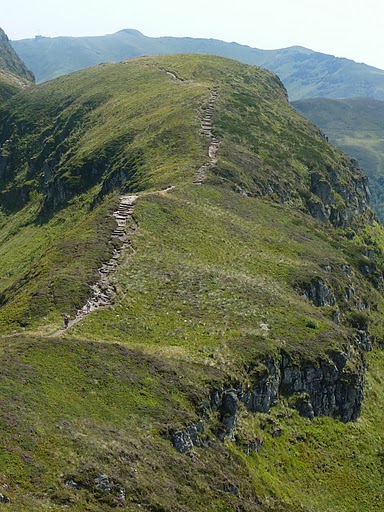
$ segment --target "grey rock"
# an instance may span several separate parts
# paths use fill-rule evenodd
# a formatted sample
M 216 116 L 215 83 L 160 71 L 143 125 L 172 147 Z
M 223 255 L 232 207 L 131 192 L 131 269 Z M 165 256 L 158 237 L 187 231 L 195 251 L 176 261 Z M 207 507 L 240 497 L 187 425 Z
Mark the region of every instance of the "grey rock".
M 200 442 L 199 435 L 204 434 L 204 424 L 201 420 L 200 422 L 188 426 L 185 430 L 181 431 L 177 431 L 173 433 L 172 437 L 172 441 L 175 448 L 179 453 L 185 453 L 191 450 L 195 445 L 196 447 L 200 446 Z
M 276 427 L 272 433 L 272 437 L 276 438 L 277 437 L 281 437 L 282 433 L 282 429 L 279 427 L 277 427 L 277 429 Z
M 338 325 L 340 324 L 340 313 L 337 309 L 335 312 L 334 310 L 333 317 L 333 322 Z
M 72 480 L 68 480 L 64 482 L 64 486 L 65 485 L 70 488 L 74 490 L 77 490 L 79 487 L 77 483 Z
M 239 491 L 238 487 L 232 484 L 227 484 L 225 487 L 225 492 L 235 494 L 233 495 L 237 496 L 239 495 Z
M 352 356 L 341 352 L 334 352 L 327 357 L 313 361 L 293 361 L 288 354 L 282 353 L 280 359 L 275 361 L 269 357 L 265 362 L 265 371 L 258 374 L 255 378 L 253 385 L 245 390 L 241 388 L 215 391 L 211 396 L 211 403 L 220 413 L 222 428 L 219 434 L 220 439 L 228 438 L 233 440 L 239 401 L 241 401 L 250 412 L 268 412 L 272 406 L 276 404 L 280 396 L 292 397 L 291 406 L 297 409 L 300 414 L 311 419 L 315 416 L 328 416 L 339 419 L 344 422 L 355 420 L 359 415 L 364 395 L 363 390 L 363 385 L 365 370 L 364 358 L 361 352 L 353 353 L 353 362 L 354 372 L 350 371 L 348 364 Z M 369 342 L 366 338 L 362 338 L 361 344 Z
M 359 348 L 365 351 L 371 351 L 373 347 L 373 343 L 372 339 L 367 330 L 359 329 L 358 328 L 355 339 Z
M 104 474 L 100 475 L 94 479 L 95 487 L 106 492 L 110 492 L 111 490 L 111 485 L 108 476 Z
M 261 450 L 263 443 L 263 441 L 258 438 L 256 438 L 250 442 L 246 446 L 244 450 L 246 454 L 246 455 L 250 455 L 252 453 L 259 453 Z
M 315 363 L 299 366 L 291 361 L 287 355 L 283 359 L 281 377 L 281 393 L 289 396 L 296 392 L 308 392 L 309 402 L 315 416 L 324 415 L 339 419 L 344 422 L 355 420 L 359 415 L 363 398 L 363 382 L 365 367 L 361 356 L 354 362 L 358 367 L 355 373 L 350 373 L 346 367 L 348 359 L 345 355 L 339 355 L 329 360 L 321 360 Z
M 346 273 L 347 277 L 349 277 L 349 279 L 352 275 L 352 269 L 350 265 L 345 264 L 344 263 L 341 267 L 344 272 Z
M 346 302 L 350 301 L 354 296 L 355 294 L 355 290 L 353 286 L 347 286 L 345 290 L 344 298 Z
M 279 385 L 280 381 L 279 370 L 272 358 L 268 358 L 265 363 L 265 371 L 259 375 L 252 388 L 248 389 L 242 394 L 241 399 L 247 408 L 249 410 L 253 412 L 268 412 L 271 407 L 277 403 L 279 394 Z
M 294 399 L 290 401 L 290 406 L 294 408 L 298 411 L 301 416 L 306 417 L 310 419 L 313 419 L 315 415 L 310 399 L 309 395 L 306 393 L 302 393 L 294 397 Z
M 9 498 L 1 493 L 0 494 L 0 503 L 10 503 L 10 498 Z
M 319 307 L 326 306 L 333 306 L 337 303 L 334 295 L 332 291 L 324 281 L 320 278 L 314 278 L 310 283 L 305 286 L 304 295 L 307 298 L 317 306 Z
M 327 223 L 329 219 L 329 215 L 326 210 L 324 205 L 319 200 L 315 200 L 311 199 L 309 200 L 308 201 L 308 207 L 311 214 L 314 218 L 325 224 Z
M 221 397 L 220 416 L 221 422 L 223 426 L 223 431 L 221 437 L 227 436 L 232 440 L 235 426 L 237 409 L 238 409 L 238 396 L 236 391 L 225 391 Z

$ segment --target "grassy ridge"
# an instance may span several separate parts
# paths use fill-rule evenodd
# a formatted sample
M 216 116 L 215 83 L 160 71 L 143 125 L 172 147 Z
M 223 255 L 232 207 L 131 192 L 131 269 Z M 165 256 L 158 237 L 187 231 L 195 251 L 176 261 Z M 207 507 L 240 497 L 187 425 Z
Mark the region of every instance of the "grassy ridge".
M 252 414 L 241 408 L 236 430 L 236 443 L 217 441 L 218 418 L 214 414 L 205 423 L 204 446 L 194 449 L 193 457 L 177 454 L 170 441 L 171 432 L 199 420 L 199 404 L 208 399 L 210 390 L 228 382 L 247 383 L 246 369 L 260 358 L 281 348 L 309 359 L 345 343 L 349 328 L 335 325 L 329 318 L 333 308 L 316 308 L 294 291 L 295 280 L 320 274 L 332 281 L 335 290 L 345 284 L 339 267 L 348 262 L 357 242 L 341 244 L 336 234 L 324 234 L 323 228 L 308 217 L 266 201 L 240 197 L 229 190 L 202 186 L 183 188 L 164 197 L 150 194 L 138 201 L 136 213 L 139 226 L 134 242 L 137 253 L 123 264 L 116 278 L 120 297 L 114 308 L 91 314 L 59 340 L 24 337 L 3 340 L 2 365 L 5 369 L 0 384 L 3 406 L 0 416 L 4 445 L 0 452 L 7 492 L 17 510 L 44 509 L 58 510 L 65 504 L 76 510 L 109 510 L 119 503 L 120 489 L 126 490 L 126 510 L 134 510 L 139 502 L 147 510 L 231 510 L 240 506 L 245 510 L 290 510 L 380 511 L 382 476 L 380 426 L 382 419 L 381 352 L 369 354 L 369 372 L 363 416 L 355 423 L 344 424 L 328 418 L 316 418 L 313 422 L 299 417 L 284 401 L 269 414 Z M 105 473 L 114 484 L 111 492 L 98 491 L 94 479 Z M 353 269 L 353 283 L 359 296 L 368 296 L 357 270 Z M 260 452 L 246 456 L 243 448 L 256 439 L 262 443 Z M 382 297 L 372 290 L 374 301 L 382 312 Z M 269 326 L 267 334 L 260 326 L 261 321 Z M 324 270 L 324 265 L 331 265 L 334 271 Z
M 167 65 L 167 58 L 157 65 L 144 59 L 135 63 L 101 66 L 76 75 L 43 85 L 15 100 L 3 113 L 4 119 L 2 141 L 9 140 L 7 147 L 8 154 L 17 152 L 19 159 L 15 165 L 9 164 L 9 171 L 5 179 L 10 181 L 18 173 L 19 189 L 23 186 L 29 190 L 43 187 L 47 195 L 70 197 L 102 180 L 121 183 L 125 181 L 136 190 L 152 187 L 160 188 L 187 176 L 193 176 L 196 161 L 204 161 L 203 139 L 198 136 L 199 124 L 196 109 L 209 97 L 208 84 L 204 83 L 172 80 L 161 67 Z M 4 195 L 13 199 L 15 185 L 12 181 Z M 29 134 L 21 139 L 10 133 L 19 130 L 25 131 Z M 24 166 L 29 167 L 29 172 L 20 175 L 20 169 Z M 65 190 L 56 187 L 59 182 Z
M 371 365 L 362 419 L 348 425 L 328 418 L 301 419 L 284 398 L 269 414 L 250 414 L 240 403 L 234 441 L 218 441 L 219 413 L 202 411 L 214 388 L 250 385 L 264 367 L 265 358 L 286 351 L 294 360 L 317 364 L 334 350 L 351 353 L 348 370 L 354 376 L 360 363 L 354 339 L 357 326 L 367 327 L 377 345 L 382 343 L 384 231 L 375 221 L 365 224 L 368 212 L 353 212 L 349 228 L 335 228 L 311 218 L 306 207 L 313 171 L 326 178 L 333 172 L 346 187 L 356 179 L 349 161 L 321 138 L 319 131 L 290 108 L 282 85 L 273 74 L 221 58 L 192 56 L 147 58 L 117 65 L 105 65 L 50 82 L 15 97 L 4 106 L 0 136 L 5 154 L 0 223 L 1 299 L 0 324 L 3 335 L 1 357 L 3 371 L 0 379 L 1 475 L 14 510 L 109 510 L 120 506 L 126 510 L 177 511 L 219 511 L 380 510 L 379 494 L 383 475 L 379 430 L 382 420 L 381 353 L 369 354 Z M 63 312 L 73 311 L 84 303 L 101 261 L 107 261 L 114 246 L 108 242 L 114 226 L 111 217 L 121 192 L 140 191 L 133 213 L 138 226 L 132 241 L 135 250 L 121 260 L 115 279 L 117 297 L 113 306 L 92 313 L 58 339 L 46 335 L 57 330 Z M 207 162 L 207 141 L 199 129 L 212 87 L 220 92 L 215 104 L 214 129 L 221 141 L 218 164 L 203 186 L 191 185 L 201 164 Z M 172 433 L 204 418 L 201 446 L 186 454 L 178 454 L 171 443 Z M 304 296 L 307 284 L 320 277 L 333 292 L 338 306 L 317 307 Z M 106 474 L 110 491 L 98 489 L 96 479 Z M 347 208 L 349 199 L 339 196 L 337 208 Z M 245 449 L 254 443 L 262 449 L 246 455 Z M 176 187 L 165 194 L 157 192 L 171 183 Z M 341 323 L 333 321 L 338 308 Z
M 357 297 L 365 296 L 379 311 L 372 314 L 372 327 L 380 341 L 382 336 L 379 320 L 383 307 L 381 295 L 361 280 L 359 268 L 365 256 L 356 257 L 361 249 L 362 240 L 344 241 L 331 231 L 324 233 L 323 227 L 309 217 L 282 206 L 252 198 L 242 198 L 227 189 L 204 187 L 186 187 L 164 197 L 152 193 L 139 199 L 134 213 L 140 228 L 133 241 L 137 253 L 117 273 L 117 286 L 122 292 L 113 310 L 103 310 L 72 330 L 68 335 L 92 337 L 96 334 L 103 339 L 153 345 L 203 360 L 233 346 L 235 361 L 242 365 L 246 356 L 238 353 L 249 344 L 249 358 L 268 347 L 275 350 L 285 347 L 308 358 L 314 358 L 328 350 L 344 344 L 349 332 L 333 323 L 334 308 L 317 308 L 300 295 L 300 286 L 318 276 L 330 284 L 339 300 L 339 306 L 344 314 L 356 307 L 354 300 L 343 305 L 345 285 L 353 286 Z M 347 281 L 342 266 L 352 264 L 351 277 Z M 261 326 L 265 322 L 270 326 L 267 345 Z
M 289 105 L 280 81 L 271 73 L 218 57 L 190 55 L 173 57 L 145 58 L 116 65 L 103 65 L 50 82 L 17 96 L 3 107 L 0 140 L 3 145 L 3 172 L 0 199 L 4 215 L 3 239 L 8 241 L 3 248 L 5 263 L 3 282 L 3 325 L 19 322 L 24 326 L 44 316 L 43 312 L 52 310 L 54 315 L 64 308 L 73 311 L 85 300 L 87 287 L 99 263 L 111 249 L 106 247 L 108 233 L 102 227 L 98 233 L 97 223 L 108 226 L 91 209 L 115 190 L 128 191 L 158 190 L 167 186 L 192 182 L 200 165 L 207 161 L 207 140 L 200 132 L 200 123 L 212 87 L 220 87 L 215 109 L 215 132 L 221 140 L 220 157 L 212 182 L 228 182 L 233 189 L 252 195 L 265 195 L 274 200 L 305 210 L 311 171 L 326 175 L 330 168 L 345 183 L 355 178 L 351 173 L 349 161 L 322 140 L 317 129 L 304 121 Z M 75 248 L 83 224 L 88 214 L 93 223 L 88 242 L 84 241 L 85 252 Z M 28 286 L 36 306 L 32 315 L 26 312 L 30 307 L 23 290 Z M 52 273 L 56 276 L 54 285 L 49 285 L 45 278 Z M 71 270 L 66 274 L 62 269 L 68 262 Z M 78 259 L 71 258 L 71 250 L 80 255 Z M 88 246 L 93 249 L 87 265 Z M 18 233 L 18 237 L 10 237 L 10 229 Z M 21 296 L 13 306 L 15 293 Z M 340 209 L 347 207 L 340 198 Z M 47 249 L 52 249 L 48 256 L 42 256 Z M 19 267 L 13 264 L 23 258 Z M 98 238 L 101 246 L 93 244 Z

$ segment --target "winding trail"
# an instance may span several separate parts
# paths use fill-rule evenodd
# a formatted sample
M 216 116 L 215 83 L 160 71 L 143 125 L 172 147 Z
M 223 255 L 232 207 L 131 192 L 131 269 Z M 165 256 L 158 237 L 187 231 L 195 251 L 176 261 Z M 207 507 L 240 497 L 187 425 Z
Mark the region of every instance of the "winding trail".
M 217 165 L 217 154 L 219 149 L 220 141 L 214 136 L 212 123 L 214 112 L 215 103 L 220 94 L 216 89 L 211 90 L 211 94 L 206 111 L 201 123 L 201 131 L 210 141 L 208 150 L 208 154 L 210 161 L 204 164 L 199 168 L 197 176 L 193 183 L 193 184 L 198 185 L 202 184 L 206 180 L 208 172 Z
M 129 250 L 131 255 L 135 253 L 131 240 L 137 228 L 137 224 L 133 216 L 134 209 L 134 205 L 139 196 L 137 195 L 125 195 L 120 198 L 120 202 L 117 210 L 113 213 L 113 217 L 116 219 L 117 225 L 111 236 L 111 240 L 116 239 L 121 242 L 120 248 L 114 249 L 111 259 L 99 268 L 99 279 L 91 287 L 91 295 L 89 299 L 90 307 L 88 312 L 86 304 L 82 309 L 78 310 L 75 318 L 70 320 L 67 328 L 63 328 L 51 335 L 51 337 L 55 337 L 59 336 L 81 320 L 88 314 L 97 309 L 112 305 L 116 292 L 113 277 L 120 258 L 124 254 Z
M 117 249 L 115 248 L 109 261 L 103 264 L 99 269 L 99 279 L 90 287 L 91 291 L 91 295 L 89 299 L 90 307 L 88 312 L 86 304 L 77 312 L 76 317 L 69 321 L 67 329 L 63 327 L 48 337 L 58 337 L 82 320 L 85 316 L 98 309 L 107 307 L 113 304 L 116 293 L 114 278 L 115 272 L 120 259 L 124 256 L 131 256 L 135 254 L 135 250 L 132 244 L 132 238 L 136 231 L 138 226 L 134 218 L 134 208 L 136 200 L 141 196 L 138 195 L 126 195 L 121 197 L 119 205 L 113 216 L 116 220 L 117 225 L 111 235 L 111 241 L 115 239 L 119 240 L 121 244 Z M 176 187 L 170 186 L 165 189 L 160 190 L 150 193 L 163 196 Z
M 115 248 L 109 261 L 103 264 L 99 269 L 99 279 L 90 287 L 91 293 L 89 300 L 90 307 L 85 305 L 78 311 L 75 318 L 69 321 L 67 328 L 62 328 L 48 337 L 56 337 L 60 336 L 83 319 L 88 314 L 98 309 L 111 306 L 113 303 L 116 292 L 114 281 L 114 276 L 118 263 L 119 259 L 129 251 L 132 256 L 135 252 L 132 243 L 132 237 L 136 231 L 137 225 L 133 215 L 135 203 L 140 195 L 125 195 L 120 198 L 119 206 L 113 215 L 116 220 L 117 225 L 111 236 L 111 240 L 116 239 L 122 242 L 118 249 Z M 220 141 L 214 136 L 212 122 L 214 111 L 215 103 L 219 95 L 217 89 L 212 89 L 204 117 L 201 122 L 201 133 L 205 135 L 210 141 L 208 149 L 209 161 L 201 166 L 198 170 L 196 179 L 193 182 L 194 185 L 200 185 L 206 180 L 208 172 L 217 165 L 217 155 L 220 145 Z M 168 188 L 151 193 L 163 195 L 176 187 L 170 185 Z M 182 81 L 178 76 L 170 71 L 163 69 L 172 79 Z

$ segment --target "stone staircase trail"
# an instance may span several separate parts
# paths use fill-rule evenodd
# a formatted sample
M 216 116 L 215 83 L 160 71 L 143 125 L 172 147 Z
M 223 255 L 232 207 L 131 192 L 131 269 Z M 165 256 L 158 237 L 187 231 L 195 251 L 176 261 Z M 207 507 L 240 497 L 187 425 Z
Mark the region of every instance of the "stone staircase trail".
M 91 286 L 91 296 L 89 299 L 90 307 L 88 312 L 86 305 L 78 311 L 75 318 L 69 321 L 67 329 L 63 328 L 49 337 L 56 337 L 61 335 L 69 328 L 76 324 L 92 311 L 112 305 L 116 292 L 114 284 L 114 274 L 121 255 L 129 250 L 132 255 L 135 252 L 130 239 L 137 229 L 137 224 L 134 219 L 133 215 L 135 203 L 139 196 L 137 195 L 126 195 L 121 197 L 118 208 L 113 214 L 117 224 L 116 228 L 111 235 L 111 239 L 118 239 L 121 243 L 120 247 L 114 250 L 111 259 L 107 262 L 102 264 L 99 270 L 99 280 Z M 219 95 L 217 89 L 212 89 L 210 98 L 203 118 L 201 122 L 201 131 L 210 141 L 208 149 L 209 162 L 201 166 L 198 170 L 197 176 L 193 183 L 195 185 L 199 185 L 204 182 L 210 169 L 217 165 L 217 154 L 220 146 L 220 142 L 215 136 L 213 132 L 212 122 L 214 111 L 215 103 Z M 152 192 L 156 194 L 165 194 L 176 187 L 170 185 L 167 189 Z M 177 76 L 167 70 L 163 70 L 169 75 L 176 80 L 180 80 Z M 126 228 L 129 220 L 129 229 Z
M 126 195 L 121 197 L 119 205 L 113 216 L 116 220 L 117 225 L 111 236 L 111 240 L 117 239 L 122 243 L 119 247 L 114 249 L 113 253 L 109 261 L 103 263 L 99 269 L 99 279 L 90 287 L 91 291 L 91 295 L 89 299 L 90 307 L 89 313 L 100 308 L 110 306 L 113 302 L 116 292 L 113 280 L 114 273 L 122 254 L 130 250 L 130 254 L 134 254 L 134 250 L 132 246 L 131 239 L 137 228 L 137 224 L 133 218 L 134 205 L 139 196 L 137 195 Z M 78 310 L 75 318 L 69 321 L 68 327 L 66 330 L 64 327 L 50 337 L 56 337 L 61 335 L 68 329 L 84 318 L 88 313 L 86 304 L 82 309 Z
M 48 337 L 57 337 L 63 334 L 67 330 L 80 321 L 88 314 L 98 309 L 112 305 L 116 294 L 114 282 L 114 275 L 119 261 L 123 255 L 133 255 L 135 251 L 132 245 L 132 238 L 138 227 L 133 215 L 135 203 L 140 195 L 126 195 L 121 197 L 119 205 L 113 216 L 116 220 L 117 225 L 111 235 L 111 240 L 116 239 L 120 241 L 120 246 L 114 249 L 113 253 L 109 261 L 103 263 L 99 269 L 99 279 L 90 287 L 91 291 L 91 295 L 89 299 L 90 308 L 88 313 L 86 305 L 78 311 L 75 318 L 70 320 L 67 328 L 63 328 Z M 152 194 L 163 195 L 176 188 L 170 184 L 167 188 L 150 193 Z
M 212 123 L 214 112 L 215 103 L 219 95 L 218 90 L 212 89 L 207 109 L 201 123 L 201 131 L 210 141 L 208 150 L 208 154 L 210 161 L 202 165 L 198 170 L 197 176 L 193 183 L 193 184 L 198 185 L 202 184 L 205 180 L 210 169 L 211 169 L 217 165 L 217 154 L 219 149 L 220 141 L 214 136 Z
M 112 275 L 115 271 L 119 260 L 122 254 L 126 252 L 129 248 L 132 255 L 135 252 L 132 246 L 131 239 L 137 228 L 137 224 L 133 217 L 134 205 L 139 196 L 137 195 L 128 195 L 121 197 L 118 209 L 112 214 L 116 220 L 117 226 L 111 235 L 111 239 L 118 239 L 121 243 L 120 247 L 114 250 L 111 259 L 99 268 L 99 279 L 91 288 L 92 293 L 89 301 L 91 305 L 90 312 L 98 308 L 107 306 L 112 304 L 115 293 L 115 288 L 113 282 Z M 76 316 L 82 318 L 86 312 L 86 306 L 77 313 L 79 314 Z M 126 227 L 129 220 L 129 229 Z

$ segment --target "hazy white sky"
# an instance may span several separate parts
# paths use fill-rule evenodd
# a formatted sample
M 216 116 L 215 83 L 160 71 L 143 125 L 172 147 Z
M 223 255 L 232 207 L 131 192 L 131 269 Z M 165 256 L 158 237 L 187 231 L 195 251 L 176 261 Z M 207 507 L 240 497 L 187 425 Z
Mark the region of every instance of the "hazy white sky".
M 148 36 L 183 36 L 213 38 L 236 42 L 263 49 L 272 49 L 298 45 L 317 51 L 348 58 L 384 69 L 384 2 L 379 0 L 192 0 L 185 2 L 175 0 L 11 0 L 1 5 L 0 25 L 12 40 L 33 37 L 37 34 L 48 36 L 60 36 L 102 35 L 126 28 L 136 29 Z

